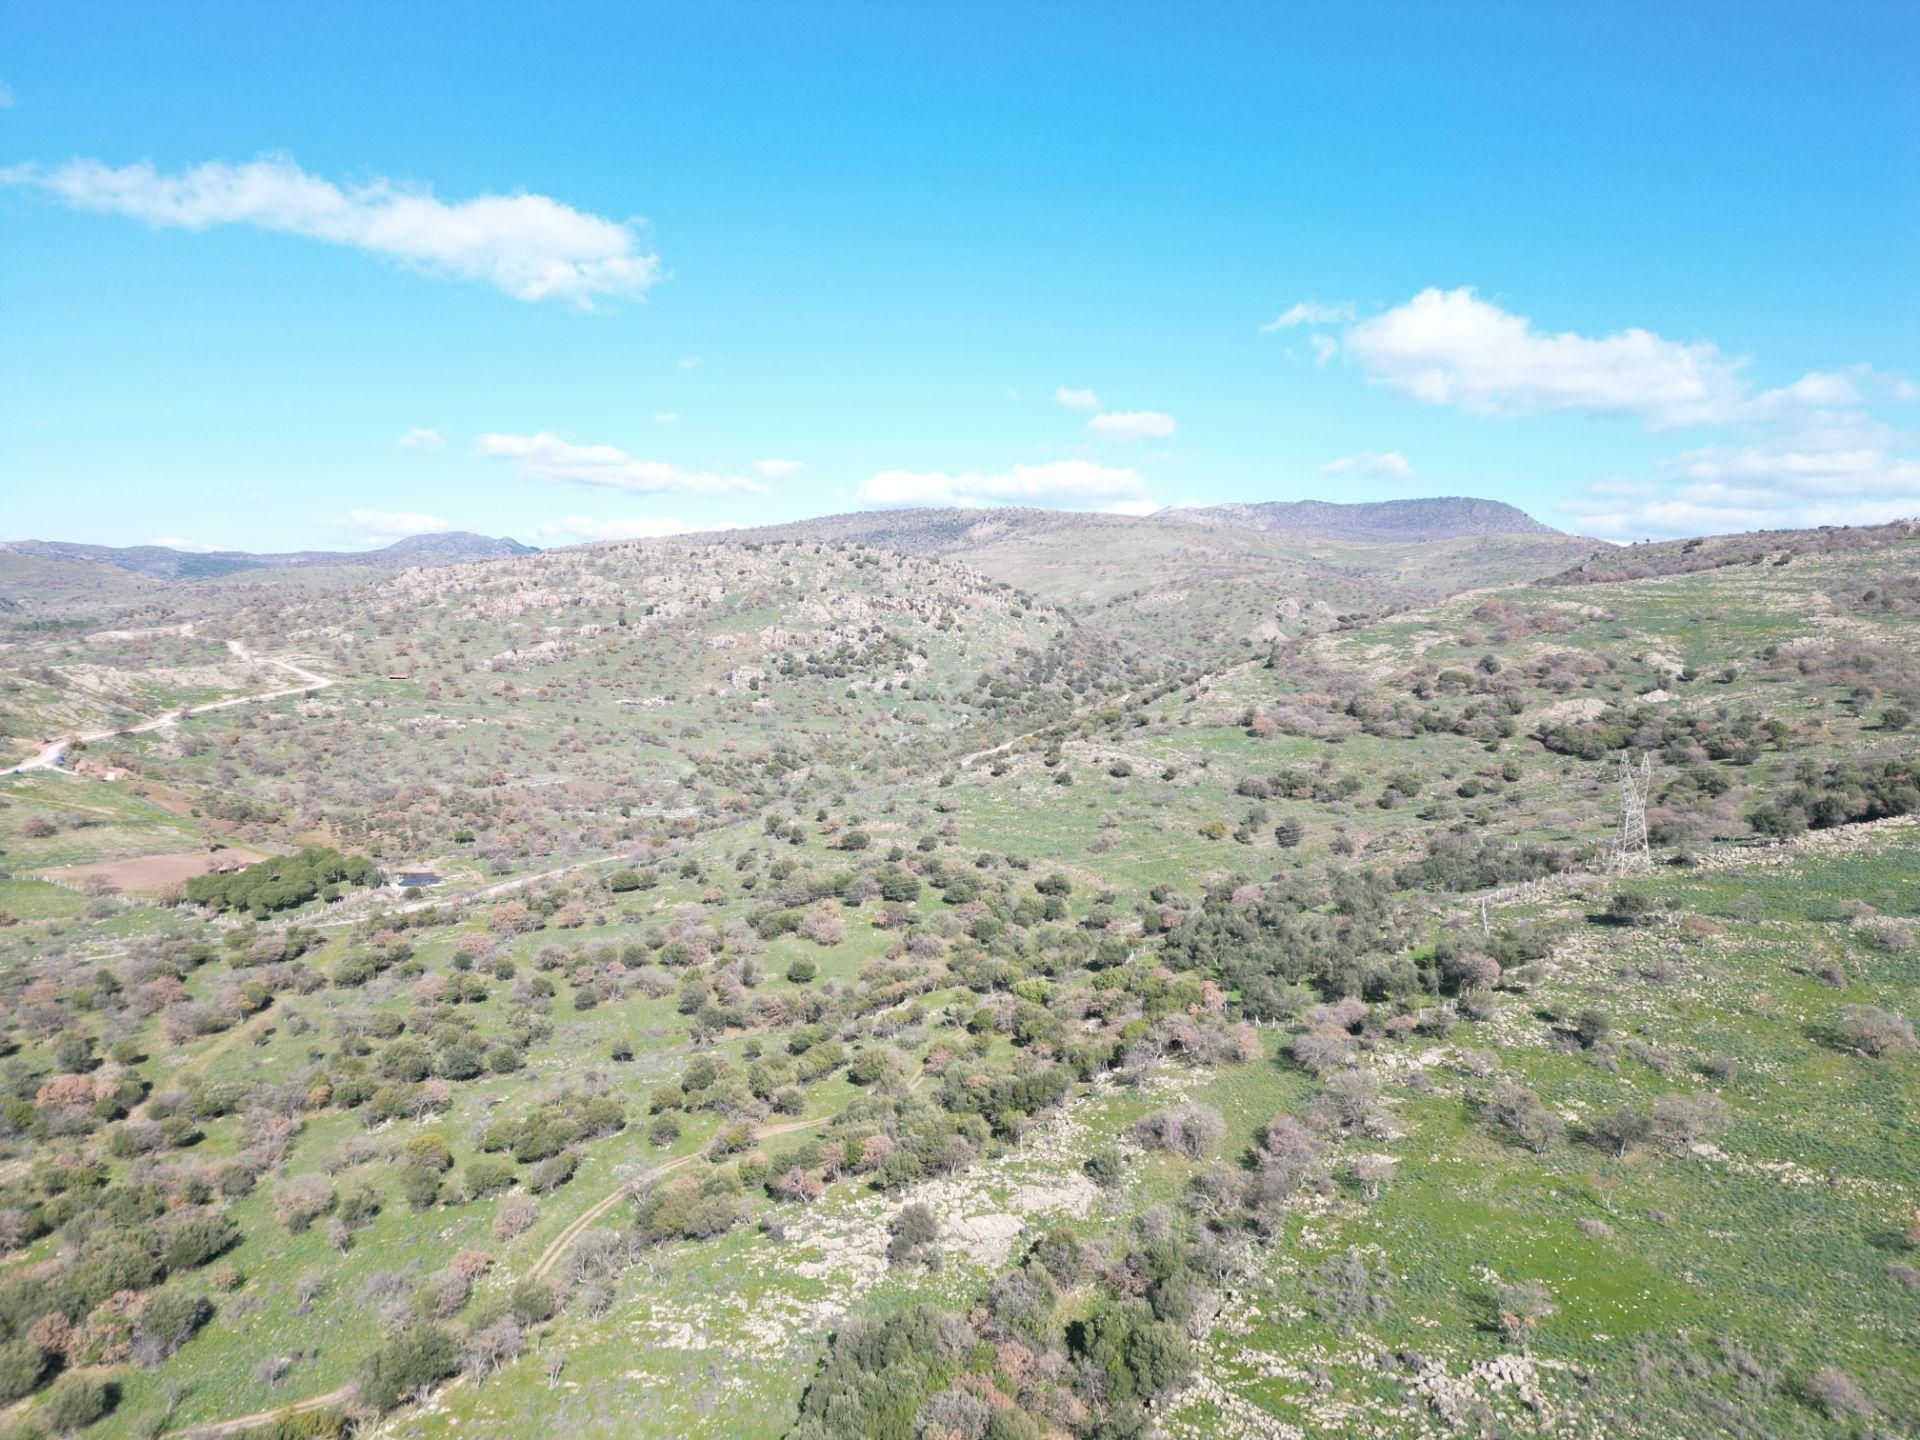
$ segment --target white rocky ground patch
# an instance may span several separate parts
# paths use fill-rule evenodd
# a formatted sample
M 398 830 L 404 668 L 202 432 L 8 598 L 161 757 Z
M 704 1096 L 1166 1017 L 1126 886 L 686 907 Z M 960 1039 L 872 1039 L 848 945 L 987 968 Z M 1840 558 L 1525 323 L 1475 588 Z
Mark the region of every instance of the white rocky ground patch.
M 915 1276 L 922 1290 L 959 1293 L 1008 1264 L 1023 1234 L 1056 1218 L 1086 1216 L 1098 1204 L 1099 1192 L 1080 1168 L 1091 1145 L 1078 1112 L 1088 1101 L 1068 1105 L 1029 1132 L 1018 1148 L 953 1176 L 926 1180 L 897 1195 L 873 1195 L 849 1182 L 812 1207 L 782 1214 L 789 1238 L 776 1266 L 761 1266 L 751 1287 L 716 1283 L 698 1298 L 673 1287 L 644 1287 L 629 1300 L 625 1330 L 643 1346 L 680 1351 L 718 1350 L 770 1359 L 829 1329 L 888 1277 L 888 1223 L 906 1204 L 926 1203 L 940 1220 L 941 1275 L 930 1284 Z

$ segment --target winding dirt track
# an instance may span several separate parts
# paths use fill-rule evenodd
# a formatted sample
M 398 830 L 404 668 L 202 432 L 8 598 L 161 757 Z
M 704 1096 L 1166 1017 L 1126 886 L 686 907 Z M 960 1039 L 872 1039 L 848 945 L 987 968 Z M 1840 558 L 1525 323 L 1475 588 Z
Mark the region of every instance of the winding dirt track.
M 170 1432 L 162 1440 L 211 1440 L 215 1437 L 236 1435 L 254 1427 L 312 1412 L 342 1406 L 353 1398 L 353 1386 L 347 1385 L 332 1391 L 270 1410 L 228 1420 Z
M 261 693 L 229 697 L 169 712 L 139 724 L 96 731 L 51 742 L 34 758 L 0 771 L 0 776 L 17 775 L 40 769 L 62 769 L 56 762 L 76 739 L 84 744 L 125 735 L 145 733 L 177 724 L 182 718 L 245 704 L 273 700 L 324 689 L 337 683 L 334 679 L 320 675 L 290 661 L 253 655 L 241 641 L 229 639 L 225 643 L 229 651 L 241 660 L 283 669 L 296 676 L 303 683 Z
M 703 1152 L 695 1152 L 653 1167 L 619 1185 L 573 1220 L 544 1249 L 523 1278 L 543 1279 L 562 1261 L 580 1235 L 621 1202 L 662 1177 L 700 1158 Z M 192 1426 L 168 1432 L 162 1440 L 215 1440 L 281 1419 L 348 1404 L 354 1396 L 351 1383 L 319 1395 L 223 1421 Z M 824 1116 L 813 1119 L 789 1121 L 758 1127 L 754 1133 L 755 1142 L 822 1126 L 834 1117 Z M 466 1377 L 460 1374 L 440 1387 L 441 1393 L 459 1387 Z M 911 1091 L 925 1076 L 921 1070 L 908 1085 Z

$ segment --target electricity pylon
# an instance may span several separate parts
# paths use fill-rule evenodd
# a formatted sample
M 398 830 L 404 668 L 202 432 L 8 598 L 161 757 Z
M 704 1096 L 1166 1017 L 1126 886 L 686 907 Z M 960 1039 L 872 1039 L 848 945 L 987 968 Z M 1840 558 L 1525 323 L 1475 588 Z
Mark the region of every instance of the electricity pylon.
M 1620 832 L 1612 858 L 1612 869 L 1619 874 L 1641 873 L 1650 869 L 1652 865 L 1646 815 L 1646 805 L 1651 793 L 1651 752 L 1643 752 L 1637 769 L 1625 755 L 1620 757 L 1621 814 Z

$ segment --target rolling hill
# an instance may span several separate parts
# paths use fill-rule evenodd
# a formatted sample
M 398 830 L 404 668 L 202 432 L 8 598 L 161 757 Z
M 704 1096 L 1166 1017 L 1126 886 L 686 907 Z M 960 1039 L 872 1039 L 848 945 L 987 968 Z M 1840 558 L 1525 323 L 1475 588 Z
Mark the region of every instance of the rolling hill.
M 1314 500 L 1219 505 L 1158 512 L 1160 518 L 1184 523 L 1232 526 L 1322 539 L 1395 543 L 1449 540 L 1486 535 L 1561 535 L 1511 504 L 1467 497 L 1425 497 L 1379 502 L 1338 503 Z
M 1702 540 L 1582 572 L 1586 541 L 1522 531 L 1385 543 L 1120 517 L 924 511 L 814 523 L 843 533 L 726 532 L 368 574 L 349 592 L 289 583 L 329 567 L 182 585 L 76 560 L 5 557 L 90 615 L 102 573 L 194 602 L 192 622 L 116 630 L 14 620 L 0 649 L 0 700 L 29 732 L 85 703 L 140 715 L 220 693 L 231 703 L 96 740 L 56 768 L 0 779 L 0 1378 L 30 1434 L 89 1404 L 100 1440 L 528 1435 L 983 1440 L 1740 1436 L 1864 1440 L 1920 1425 L 1920 1044 L 1920 783 L 1911 736 L 1920 701 L 1920 538 L 1900 530 Z M 1621 844 L 1622 785 L 1643 786 L 1647 849 Z
M 509 538 L 488 537 L 466 532 L 445 532 L 409 536 L 379 549 L 361 552 L 307 551 L 288 553 L 258 553 L 231 551 L 186 551 L 159 545 L 124 547 L 34 540 L 0 541 L 0 551 L 49 559 L 69 559 L 104 565 L 161 580 L 209 580 L 251 570 L 362 566 L 379 570 L 450 564 L 531 554 L 535 550 Z

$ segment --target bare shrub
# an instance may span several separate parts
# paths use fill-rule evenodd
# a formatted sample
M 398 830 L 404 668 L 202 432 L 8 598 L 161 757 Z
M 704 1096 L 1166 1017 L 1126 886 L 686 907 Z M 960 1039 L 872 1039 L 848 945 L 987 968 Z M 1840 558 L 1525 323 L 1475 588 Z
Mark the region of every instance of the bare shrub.
M 1353 1038 L 1344 1031 L 1330 1027 L 1316 1027 L 1295 1037 L 1289 1044 L 1289 1053 L 1295 1062 L 1306 1069 L 1318 1072 L 1337 1069 L 1352 1062 L 1355 1048 Z
M 1370 1268 L 1357 1248 L 1344 1255 L 1329 1256 L 1309 1277 L 1307 1285 L 1315 1313 L 1324 1321 L 1346 1325 L 1383 1318 L 1390 1307 L 1391 1274 L 1384 1266 L 1377 1271 Z
M 1202 1158 L 1217 1147 L 1225 1133 L 1224 1120 L 1217 1111 L 1189 1102 L 1145 1117 L 1136 1123 L 1133 1130 L 1135 1139 L 1145 1147 L 1177 1153 L 1192 1159 Z
M 505 1241 L 513 1239 L 531 1227 L 538 1215 L 538 1204 L 531 1196 L 516 1193 L 506 1196 L 499 1204 L 491 1227 L 493 1236 L 498 1240 Z
M 1914 1049 L 1916 1042 L 1913 1024 L 1904 1015 L 1868 1006 L 1850 1006 L 1843 1013 L 1840 1022 L 1840 1032 L 1847 1042 L 1862 1053 L 1875 1058 Z
M 1393 1157 L 1380 1154 L 1366 1154 L 1355 1157 L 1351 1163 L 1351 1173 L 1370 1199 L 1377 1199 L 1382 1188 L 1391 1182 L 1399 1161 Z
M 1915 931 L 1912 923 L 1887 917 L 1876 916 L 1856 921 L 1851 928 L 1858 937 L 1872 948 L 1892 956 L 1904 956 L 1912 952 L 1916 943 Z
M 1503 1335 L 1511 1342 L 1525 1343 L 1541 1321 L 1556 1313 L 1557 1307 L 1543 1282 L 1528 1280 L 1496 1285 L 1493 1297 L 1497 1323 Z
M 273 1191 L 273 1206 L 276 1219 L 292 1233 L 299 1233 L 308 1229 L 314 1220 L 332 1210 L 337 1198 L 332 1181 L 320 1174 L 307 1174 L 290 1180 Z
M 470 1336 L 460 1350 L 459 1361 L 462 1372 L 478 1383 L 521 1354 L 525 1347 L 525 1335 L 518 1320 L 510 1314 Z
M 1564 1134 L 1564 1125 L 1559 1116 L 1549 1110 L 1536 1094 L 1509 1080 L 1504 1079 L 1498 1082 L 1485 1104 L 1485 1112 L 1494 1123 L 1506 1131 L 1527 1148 L 1537 1153 L 1544 1153 Z
M 1823 1409 L 1829 1418 L 1835 1420 L 1863 1417 L 1876 1413 L 1878 1407 L 1851 1376 L 1836 1367 L 1826 1366 L 1816 1371 L 1806 1380 L 1804 1388 L 1809 1398 Z
M 845 937 L 845 925 L 836 908 L 822 901 L 806 912 L 797 928 L 799 934 L 819 945 L 825 947 L 841 944 Z
M 1672 1094 L 1657 1098 L 1653 1105 L 1652 1123 L 1655 1133 L 1670 1146 L 1681 1150 L 1712 1141 L 1724 1132 L 1730 1120 L 1729 1108 L 1718 1096 L 1707 1094 L 1695 1096 Z

